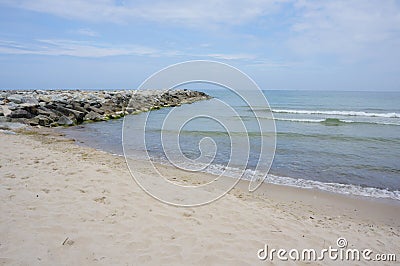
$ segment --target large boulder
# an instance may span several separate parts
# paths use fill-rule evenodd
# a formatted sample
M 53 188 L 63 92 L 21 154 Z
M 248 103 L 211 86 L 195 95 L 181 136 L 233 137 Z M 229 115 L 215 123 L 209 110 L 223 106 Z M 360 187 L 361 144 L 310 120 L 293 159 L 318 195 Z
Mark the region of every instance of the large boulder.
M 63 106 L 56 104 L 54 109 L 62 113 L 67 116 L 69 116 L 73 115 L 79 124 L 80 123 L 82 122 L 85 115 L 85 113 L 75 110 L 63 107 Z
M 2 101 L 6 99 L 9 93 L 2 91 L 4 92 L 0 92 L 0 101 Z
M 88 111 L 84 108 L 82 107 L 80 103 L 76 102 L 73 102 L 72 105 L 72 109 L 79 111 L 86 114 Z
M 39 105 L 39 102 L 35 97 L 31 96 L 25 96 L 22 98 L 23 104 L 23 105 L 30 106 L 35 106 Z
M 9 101 L 14 103 L 19 104 L 23 102 L 23 95 L 15 94 L 11 94 L 13 95 L 9 95 L 7 98 Z
M 94 106 L 89 106 L 88 109 L 89 110 L 102 115 L 105 113 L 103 110 L 98 108 Z
M 14 122 L 4 121 L 0 121 L 0 129 L 3 130 L 15 130 L 23 128 L 24 128 L 27 126 L 24 124 Z
M 29 120 L 29 124 L 32 125 L 49 126 L 53 121 L 50 117 L 43 115 L 38 115 L 33 118 Z
M 56 123 L 59 125 L 66 126 L 70 126 L 74 124 L 73 120 L 72 120 L 68 117 L 64 115 L 62 115 L 58 120 Z
M 3 115 L 6 117 L 8 117 L 11 113 L 12 112 L 7 105 L 3 105 L 2 107 L 1 105 Z
M 23 109 L 18 109 L 10 112 L 12 113 L 8 115 L 8 117 L 13 118 L 31 118 L 33 115 L 27 111 Z
M 52 100 L 51 96 L 47 95 L 39 95 L 38 98 L 40 102 L 45 102 L 47 103 L 52 101 Z
M 14 94 L 7 96 L 8 101 L 12 102 L 16 104 L 36 105 L 40 104 L 39 103 L 39 102 L 35 97 L 27 95 Z
M 90 111 L 89 113 L 85 115 L 84 120 L 97 121 L 99 121 L 104 120 L 102 115 L 99 114 L 93 111 Z
M 41 105 L 41 107 L 37 109 L 37 113 L 40 115 L 44 115 L 49 117 L 54 120 L 55 120 L 60 116 L 53 111 L 45 107 L 42 107 Z
M 63 104 L 68 104 L 68 98 L 64 95 L 60 94 L 62 95 L 59 95 L 55 94 L 57 95 L 53 95 L 49 98 L 51 98 L 51 101 Z
M 9 102 L 7 105 L 8 109 L 12 111 L 15 110 L 19 109 L 19 104 L 17 104 L 13 102 Z

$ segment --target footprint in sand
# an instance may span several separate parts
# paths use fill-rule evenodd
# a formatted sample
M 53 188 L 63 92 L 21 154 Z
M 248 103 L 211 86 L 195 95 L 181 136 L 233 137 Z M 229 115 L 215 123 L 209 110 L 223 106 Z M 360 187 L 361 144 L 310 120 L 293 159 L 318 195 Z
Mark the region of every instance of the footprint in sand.
M 4 176 L 7 178 L 12 178 L 12 179 L 16 178 L 16 175 L 12 173 L 6 173 Z
M 99 203 L 106 204 L 106 198 L 104 195 L 103 197 L 99 197 L 94 199 L 94 201 Z
M 66 246 L 65 245 L 71 246 L 76 242 L 70 239 L 69 238 L 68 236 L 63 242 L 62 245 Z

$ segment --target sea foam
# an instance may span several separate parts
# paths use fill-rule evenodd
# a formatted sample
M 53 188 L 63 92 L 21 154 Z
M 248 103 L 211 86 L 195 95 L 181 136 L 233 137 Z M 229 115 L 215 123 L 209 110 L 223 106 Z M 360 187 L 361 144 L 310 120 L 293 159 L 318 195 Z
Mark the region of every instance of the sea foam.
M 273 114 L 274 113 L 281 113 L 302 114 L 317 114 L 330 115 L 351 116 L 355 116 L 374 117 L 395 118 L 400 118 L 400 114 L 395 112 L 389 113 L 374 113 L 359 111 L 337 111 L 331 110 L 333 111 L 317 110 L 308 110 L 276 109 L 272 109 Z

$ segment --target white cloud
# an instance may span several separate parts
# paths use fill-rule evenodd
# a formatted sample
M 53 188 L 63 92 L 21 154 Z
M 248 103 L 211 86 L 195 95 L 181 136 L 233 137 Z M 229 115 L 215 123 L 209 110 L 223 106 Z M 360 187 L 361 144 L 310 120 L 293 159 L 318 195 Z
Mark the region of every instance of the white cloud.
M 257 57 L 251 54 L 237 53 L 193 53 L 184 51 L 163 49 L 154 48 L 140 45 L 115 45 L 107 43 L 102 43 L 91 41 L 83 41 L 59 39 L 41 39 L 28 43 L 23 43 L 7 40 L 0 40 L 0 54 L 26 54 L 39 55 L 62 56 L 60 55 L 79 57 L 91 57 L 124 56 L 132 55 L 158 57 L 160 56 L 175 57 L 213 58 L 223 60 L 251 60 Z
M 247 64 L 245 65 L 250 67 L 265 68 L 282 68 L 297 67 L 302 66 L 302 63 L 298 62 L 286 62 L 282 61 L 264 60 L 257 60 L 249 64 Z
M 400 9 L 399 2 L 394 0 L 383 1 L 379 0 L 346 0 L 324 1 L 296 0 L 219 0 L 187 1 L 179 0 L 163 1 L 159 0 L 151 1 L 77 0 L 0 0 L 0 3 L 15 7 L 72 19 L 96 22 L 128 23 L 138 21 L 153 22 L 165 25 L 178 24 L 184 27 L 190 27 L 195 26 L 200 28 L 216 25 L 250 25 L 254 23 L 258 25 L 274 21 L 271 25 L 258 27 L 250 34 L 256 37 L 253 41 L 237 40 L 243 43 L 243 50 L 235 54 L 212 52 L 205 52 L 203 56 L 226 60 L 237 60 L 256 59 L 253 55 L 249 55 L 244 47 L 249 47 L 247 43 L 254 42 L 258 44 L 256 54 L 262 54 L 266 57 L 272 55 L 258 47 L 266 43 L 277 43 L 277 50 L 287 48 L 290 55 L 294 54 L 303 58 L 311 59 L 326 56 L 337 56 L 340 60 L 359 61 L 388 57 L 391 61 L 400 60 L 398 49 L 400 45 Z M 142 53 L 146 47 L 117 47 L 106 45 L 59 43 L 54 50 L 76 56 L 83 54 L 91 56 L 123 55 L 136 53 L 156 56 L 160 55 L 173 56 L 191 55 L 180 51 L 164 51 L 160 49 L 153 53 L 149 52 Z M 34 53 L 28 49 L 2 47 L 2 52 Z M 92 37 L 96 36 L 96 32 L 84 28 L 79 30 L 80 34 Z M 237 27 L 232 30 L 236 35 L 243 36 L 245 29 Z M 38 49 L 43 53 L 57 53 L 52 51 Z M 207 48 L 208 40 L 204 40 L 206 44 L 203 48 Z M 277 23 L 280 28 L 273 28 Z M 227 31 L 227 36 L 233 33 Z M 192 55 L 196 57 L 201 55 Z
M 296 3 L 295 7 L 297 11 L 297 15 L 291 27 L 291 35 L 287 38 L 287 42 L 292 50 L 304 56 L 323 55 L 337 55 L 346 60 L 353 61 L 367 59 L 381 56 L 385 54 L 391 54 L 397 57 L 399 56 L 398 49 L 400 42 L 400 11 L 399 2 L 375 0 L 371 1 L 355 0 L 319 1 L 315 1 L 301 0 Z
M 217 23 L 231 24 L 235 25 L 250 21 L 266 14 L 273 12 L 279 7 L 278 3 L 282 2 L 282 0 L 249 0 L 245 1 L 235 0 L 234 1 L 224 0 L 185 1 L 181 0 L 161 1 L 128 1 L 118 2 L 111 0 L 37 0 L 33 1 L 29 0 L 2 0 L 1 2 L 8 5 L 29 10 L 46 13 L 67 18 L 89 21 L 103 21 L 120 23 L 135 20 L 143 20 L 159 22 L 177 23 L 187 25 L 201 25 Z
M 94 58 L 113 56 L 129 56 L 131 55 L 157 57 L 161 56 L 172 57 L 180 57 L 184 56 L 189 57 L 202 58 L 206 57 L 224 60 L 250 60 L 255 58 L 255 56 L 250 54 L 226 54 L 222 53 L 208 54 L 194 54 L 183 51 L 158 49 L 139 45 L 123 45 L 117 46 L 112 44 L 102 43 L 98 43 L 91 41 L 81 41 L 57 39 L 40 39 L 28 45 L 13 41 L 4 40 L 0 40 L 0 54 L 26 54 L 37 55 L 60 56 L 68 56 Z
M 80 35 L 91 37 L 96 37 L 100 35 L 96 32 L 88 28 L 81 28 L 79 29 L 78 29 L 72 32 L 79 34 Z
M 202 56 L 204 56 L 213 58 L 217 59 L 228 60 L 251 60 L 255 58 L 255 55 L 247 54 L 227 54 L 219 53 L 215 53 L 213 54 L 207 54 Z
M 40 55 L 63 56 L 61 55 L 79 57 L 94 57 L 92 58 L 111 56 L 129 55 L 148 56 L 157 56 L 163 53 L 162 51 L 144 46 L 135 45 L 119 46 L 115 46 L 108 44 L 98 44 L 93 42 L 66 40 L 49 39 L 45 40 L 38 40 L 30 45 L 27 45 L 12 41 L 0 40 L 0 54 L 23 54 Z

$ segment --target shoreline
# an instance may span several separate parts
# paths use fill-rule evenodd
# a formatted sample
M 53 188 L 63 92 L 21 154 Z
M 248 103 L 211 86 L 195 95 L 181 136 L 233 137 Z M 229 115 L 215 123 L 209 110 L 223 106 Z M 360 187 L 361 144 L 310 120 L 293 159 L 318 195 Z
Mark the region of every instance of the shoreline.
M 380 202 L 331 194 L 319 191 L 264 184 L 254 194 L 246 193 L 246 182 L 242 182 L 222 198 L 210 204 L 191 208 L 174 207 L 161 203 L 148 195 L 132 180 L 123 157 L 117 157 L 108 153 L 79 145 L 48 128 L 43 128 L 37 131 L 20 132 L 15 135 L 0 133 L 0 149 L 10 151 L 1 155 L 1 201 L 3 213 L 1 217 L 0 230 L 3 237 L 0 246 L 0 262 L 11 264 L 37 263 L 50 264 L 58 263 L 111 264 L 132 263 L 151 264 L 219 264 L 224 263 L 245 265 L 266 264 L 257 258 L 257 251 L 267 243 L 272 248 L 320 248 L 335 244 L 338 237 L 345 237 L 351 247 L 370 248 L 376 252 L 387 253 L 397 252 L 400 247 L 400 207 Z M 179 180 L 185 181 L 188 177 L 170 166 L 167 171 Z M 200 174 L 191 182 L 210 178 L 205 174 Z M 319 265 L 336 264 L 328 259 Z
M 383 202 L 393 205 L 400 205 L 400 199 L 393 198 L 389 196 L 385 197 L 381 195 L 371 195 L 353 194 L 349 193 L 350 188 L 344 192 L 327 190 L 329 187 L 325 189 L 323 188 L 317 187 L 317 185 L 324 185 L 328 184 L 321 181 L 309 180 L 302 179 L 303 180 L 312 184 L 306 184 L 309 186 L 302 186 L 291 183 L 276 183 L 272 182 L 264 181 L 265 184 L 270 185 L 287 187 L 294 188 L 302 190 L 314 190 L 326 193 L 335 195 L 339 195 L 352 198 L 357 198 L 376 201 Z M 376 190 L 381 193 L 387 193 L 385 192 L 394 193 L 399 191 L 392 191 L 380 188 L 368 187 L 363 187 L 351 184 L 333 183 L 336 185 L 341 185 L 353 187 L 357 189 L 371 189 Z M 89 145 L 84 141 L 80 141 L 72 136 L 67 136 L 68 135 L 63 128 L 53 128 L 57 132 L 66 135 L 67 138 L 71 138 L 75 141 L 77 145 L 84 147 L 93 147 Z M 112 155 L 123 157 L 123 154 L 114 153 L 117 151 L 110 151 L 102 150 L 101 148 L 94 148 L 98 151 L 106 152 Z M 291 179 L 295 180 L 295 178 L 276 175 L 272 175 L 274 179 L 275 178 L 280 178 Z M 217 176 L 215 173 L 204 171 L 202 173 L 213 176 Z M 167 165 L 169 164 L 163 162 L 157 161 L 159 162 L 153 162 L 156 164 Z M 248 180 L 244 178 L 240 179 L 244 182 L 248 182 Z M 69 127 L 68 130 L 74 129 L 73 127 Z M 134 159 L 140 160 L 140 158 L 134 157 Z M 232 177 L 225 176 L 225 178 L 230 178 Z M 271 176 L 269 173 L 268 176 Z
M 327 201 L 338 199 L 352 202 L 357 206 L 362 206 L 362 204 L 368 202 L 377 206 L 383 205 L 384 206 L 390 206 L 399 207 L 400 212 L 400 200 L 395 199 L 360 195 L 354 195 L 330 191 L 317 188 L 311 188 L 295 186 L 283 184 L 276 184 L 267 182 L 263 182 L 259 189 L 254 192 L 248 192 L 247 188 L 250 181 L 242 178 L 233 189 L 240 189 L 240 193 L 244 193 L 251 197 L 253 196 L 257 197 L 261 196 L 263 197 L 267 196 L 270 188 L 272 193 L 276 198 L 280 198 L 280 195 L 290 192 L 298 194 L 307 201 L 310 202 L 316 197 L 320 199 L 322 198 Z M 94 148 L 87 145 L 81 145 L 74 139 L 69 139 L 62 132 L 60 137 L 69 141 L 73 141 L 76 146 L 93 149 L 97 151 L 121 158 L 125 158 L 123 155 L 111 153 L 103 150 Z M 216 175 L 206 172 L 200 172 L 197 174 L 207 176 L 210 181 L 211 180 L 215 179 Z M 159 162 L 152 162 L 157 166 L 173 169 L 173 167 Z M 221 176 L 221 178 L 226 179 L 233 178 L 228 176 Z M 140 161 L 142 159 L 136 158 L 131 158 L 131 159 Z M 59 133 L 55 127 L 53 133 Z M 132 180 L 136 183 L 132 177 Z M 195 181 L 191 183 L 195 184 Z

